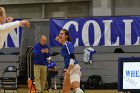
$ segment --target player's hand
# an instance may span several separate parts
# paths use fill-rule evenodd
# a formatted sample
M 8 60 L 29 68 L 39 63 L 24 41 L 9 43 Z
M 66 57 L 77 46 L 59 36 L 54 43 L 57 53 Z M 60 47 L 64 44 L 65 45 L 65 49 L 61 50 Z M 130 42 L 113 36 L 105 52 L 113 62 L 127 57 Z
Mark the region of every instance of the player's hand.
M 13 22 L 14 18 L 12 17 L 7 17 L 6 20 L 8 23 L 11 22 Z
M 22 20 L 21 22 L 20 20 L 20 26 L 26 27 L 30 27 L 30 22 L 26 20 Z
M 70 71 L 68 70 L 66 70 L 65 74 L 70 75 Z
M 61 44 L 60 39 L 60 37 L 58 35 L 55 39 L 57 42 Z
M 55 39 L 55 40 L 59 42 L 59 37 L 58 35 Z

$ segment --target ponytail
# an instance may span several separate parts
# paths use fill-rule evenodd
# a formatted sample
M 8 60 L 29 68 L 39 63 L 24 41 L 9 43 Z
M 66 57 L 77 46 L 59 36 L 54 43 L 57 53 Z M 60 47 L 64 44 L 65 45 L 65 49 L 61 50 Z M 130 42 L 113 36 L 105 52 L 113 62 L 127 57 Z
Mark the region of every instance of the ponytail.
M 67 41 L 71 42 L 72 41 L 70 37 L 68 35 Z

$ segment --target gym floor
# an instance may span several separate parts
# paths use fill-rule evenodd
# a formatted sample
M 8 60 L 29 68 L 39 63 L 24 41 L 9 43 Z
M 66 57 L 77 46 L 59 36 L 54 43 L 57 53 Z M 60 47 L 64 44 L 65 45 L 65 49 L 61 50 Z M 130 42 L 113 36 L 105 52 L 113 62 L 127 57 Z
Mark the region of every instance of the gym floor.
M 119 92 L 116 90 L 86 90 L 85 93 L 122 93 L 124 92 Z M 28 88 L 27 87 L 23 87 L 18 89 L 18 93 L 28 93 Z M 6 92 L 5 93 L 10 93 L 14 93 L 12 92 L 14 91 L 11 90 L 6 90 Z M 50 93 L 59 93 L 59 90 L 54 90 Z M 1 92 L 0 93 L 3 93 L 5 92 L 1 89 Z M 48 91 L 43 92 L 46 93 L 48 93 Z M 15 91 L 14 92 L 15 93 L 17 93 L 17 91 Z M 71 93 L 73 93 L 72 91 Z M 61 93 L 62 93 L 62 92 L 61 91 Z
M 124 92 L 119 92 L 116 90 L 86 90 L 85 93 L 122 93 Z M 26 89 L 18 89 L 18 93 L 28 93 L 28 90 Z M 59 93 L 59 90 L 54 90 L 50 93 Z M 11 90 L 6 90 L 6 92 L 5 93 L 13 93 L 13 91 Z M 4 93 L 4 92 L 2 89 L 0 93 Z M 14 93 L 17 93 L 17 91 L 14 91 Z M 46 90 L 44 93 L 48 93 Z M 61 91 L 61 93 L 62 93 L 62 92 Z

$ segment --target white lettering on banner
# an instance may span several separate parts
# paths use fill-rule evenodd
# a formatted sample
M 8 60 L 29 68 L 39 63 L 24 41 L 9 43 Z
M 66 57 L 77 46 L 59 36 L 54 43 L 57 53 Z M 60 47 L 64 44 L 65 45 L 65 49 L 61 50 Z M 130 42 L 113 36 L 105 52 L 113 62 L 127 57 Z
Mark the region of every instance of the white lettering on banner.
M 131 30 L 131 25 L 133 21 L 132 19 L 130 20 L 123 20 L 123 21 L 125 24 L 125 45 L 132 45 L 131 40 L 132 40 L 131 37 L 131 33 L 132 35 Z M 135 44 L 133 45 L 139 45 L 139 40 L 140 38 L 138 37 L 137 36 L 137 40 Z
M 111 22 L 114 22 L 111 20 L 103 20 L 104 26 L 105 26 L 105 30 L 104 33 L 105 31 L 104 38 L 105 42 L 105 46 L 108 45 L 110 46 L 111 44 Z
M 119 44 L 120 38 L 118 36 L 117 39 L 115 43 L 113 44 L 112 45 L 112 46 L 116 46 L 120 44 L 120 42 Z
M 133 20 L 123 20 L 123 21 L 125 24 L 125 45 L 131 45 L 131 22 L 132 24 Z
M 63 27 L 63 29 L 65 29 L 69 30 L 70 25 L 74 24 L 72 25 L 74 25 L 77 32 L 78 32 L 78 22 L 72 21 L 70 21 L 66 23 Z M 74 46 L 78 46 L 78 39 L 77 37 L 74 45 Z
M 19 27 L 18 27 L 16 32 L 15 30 L 13 31 L 9 34 L 12 40 L 15 47 L 19 47 L 20 43 L 19 45 Z M 8 47 L 8 38 L 5 42 L 5 47 Z
M 104 43 L 104 46 L 117 46 L 121 44 L 128 45 L 139 45 L 140 43 L 140 37 L 138 33 L 137 36 L 134 38 L 138 38 L 134 41 L 132 39 L 132 27 L 133 19 L 124 19 L 126 20 L 122 20 L 122 26 L 125 26 L 123 27 L 124 32 L 119 32 L 123 34 L 121 35 L 120 35 L 116 37 L 116 36 L 117 35 L 111 35 L 111 32 L 113 31 L 111 31 L 113 20 L 102 20 L 102 21 L 104 25 L 104 30 L 103 32 L 105 33 L 101 33 L 101 28 L 99 23 L 95 20 L 89 20 L 84 23 L 82 29 L 81 35 L 83 44 L 85 45 L 83 46 L 91 46 L 89 45 L 98 46 L 100 44 L 100 40 L 103 38 L 104 40 L 105 41 L 101 43 Z M 77 33 L 79 30 L 79 23 L 75 21 L 70 21 L 66 23 L 63 27 L 63 29 L 65 29 L 69 30 L 70 26 L 73 25 L 74 25 L 74 26 L 76 30 Z M 91 25 L 93 25 L 94 30 L 93 28 L 94 33 L 93 35 L 94 39 L 94 43 L 92 44 L 90 44 L 89 31 L 89 27 Z M 74 38 L 76 39 L 76 41 L 74 45 L 77 46 L 79 46 L 79 39 L 78 37 Z M 114 38 L 116 38 L 116 41 L 113 41 L 113 44 L 111 38 L 114 36 L 115 36 Z M 124 35 L 124 39 L 123 40 L 122 35 Z M 103 35 L 105 36 L 102 37 L 102 35 Z
M 133 45 L 140 45 L 140 37 L 138 35 L 136 43 Z
M 99 45 L 99 44 L 101 37 L 101 30 L 99 25 L 96 21 L 92 20 L 90 20 L 86 22 L 83 27 L 82 32 L 82 39 L 85 46 L 90 46 L 89 39 L 88 34 L 89 36 L 89 30 L 88 32 L 89 26 L 91 23 L 92 23 L 94 27 L 94 42 L 93 46 L 95 46 Z

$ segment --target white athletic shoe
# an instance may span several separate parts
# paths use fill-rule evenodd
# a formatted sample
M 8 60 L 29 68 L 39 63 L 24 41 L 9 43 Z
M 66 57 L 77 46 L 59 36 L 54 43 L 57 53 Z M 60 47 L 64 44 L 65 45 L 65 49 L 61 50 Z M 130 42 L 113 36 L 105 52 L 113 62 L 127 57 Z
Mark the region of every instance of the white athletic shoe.
M 49 93 L 53 92 L 52 91 L 51 87 L 48 91 L 49 91 Z
M 79 88 L 75 89 L 76 92 L 74 93 L 85 93 Z

